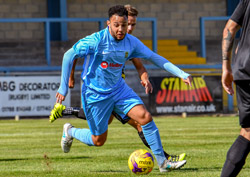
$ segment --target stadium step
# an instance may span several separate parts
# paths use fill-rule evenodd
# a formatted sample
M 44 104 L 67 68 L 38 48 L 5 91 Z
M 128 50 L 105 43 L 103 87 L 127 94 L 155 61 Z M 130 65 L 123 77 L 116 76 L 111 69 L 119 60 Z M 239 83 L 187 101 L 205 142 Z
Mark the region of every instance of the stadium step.
M 158 52 L 158 54 L 168 59 L 169 58 L 181 58 L 179 57 L 186 58 L 193 57 L 197 57 L 197 53 L 192 51 L 183 51 L 185 52 L 179 51 L 164 52 L 166 51 L 162 52 Z
M 157 40 L 158 45 L 161 45 L 159 46 L 164 45 L 168 45 L 166 46 L 173 45 L 171 46 L 175 45 L 178 45 L 178 40 L 172 39 L 163 39 L 165 40 L 160 39 L 162 40 Z M 152 45 L 152 40 L 141 40 L 146 46 L 151 45 Z
M 206 59 L 201 57 L 185 57 L 187 58 L 182 57 L 180 58 L 169 58 L 168 60 L 173 63 L 176 64 L 206 64 Z
M 178 46 L 173 45 L 173 46 L 171 45 L 167 46 L 167 47 L 163 45 L 158 45 L 157 50 L 159 52 L 167 52 L 178 51 L 185 52 L 183 51 L 188 51 L 188 47 L 183 45 L 176 45 Z M 152 45 L 151 45 L 149 46 L 148 46 L 152 51 Z
M 197 52 L 193 51 L 189 51 L 187 46 L 185 45 L 179 45 L 179 41 L 174 39 L 160 39 L 162 40 L 157 40 L 157 53 L 170 61 L 174 64 L 205 64 L 207 59 L 200 57 L 197 56 Z M 152 40 L 142 40 L 142 41 L 145 45 L 151 49 L 152 49 Z

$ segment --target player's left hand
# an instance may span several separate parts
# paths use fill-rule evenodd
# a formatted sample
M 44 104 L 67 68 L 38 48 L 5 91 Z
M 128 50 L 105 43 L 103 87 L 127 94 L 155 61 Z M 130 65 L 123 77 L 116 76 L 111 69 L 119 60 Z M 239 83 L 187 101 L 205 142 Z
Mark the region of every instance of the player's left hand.
M 192 80 L 193 80 L 191 76 L 187 76 L 189 77 L 185 79 L 182 78 L 182 79 L 185 83 L 191 87 L 192 87 Z
M 67 108 L 63 105 L 59 103 L 57 103 L 53 106 L 55 107 L 53 108 L 49 117 L 49 121 L 52 123 L 53 122 L 57 119 L 62 117 L 62 111 L 66 109 Z
M 141 81 L 142 86 L 145 87 L 145 92 L 146 94 L 151 93 L 153 92 L 153 88 L 152 85 L 149 80 L 143 80 L 145 81 Z
M 75 82 L 74 75 L 72 78 L 71 74 L 69 80 L 68 86 L 69 84 L 69 88 L 74 88 Z

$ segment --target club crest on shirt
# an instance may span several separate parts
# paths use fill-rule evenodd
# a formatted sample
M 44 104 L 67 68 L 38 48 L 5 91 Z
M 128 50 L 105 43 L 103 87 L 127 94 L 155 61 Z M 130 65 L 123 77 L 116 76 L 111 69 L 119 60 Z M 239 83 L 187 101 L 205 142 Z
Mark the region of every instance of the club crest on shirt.
M 128 56 L 128 52 L 125 52 L 125 58 L 129 57 Z

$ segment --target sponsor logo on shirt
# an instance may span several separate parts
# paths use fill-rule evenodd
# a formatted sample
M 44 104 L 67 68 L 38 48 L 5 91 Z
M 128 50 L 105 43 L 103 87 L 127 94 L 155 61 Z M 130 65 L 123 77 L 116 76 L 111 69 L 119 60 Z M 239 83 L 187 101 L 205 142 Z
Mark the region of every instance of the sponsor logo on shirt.
M 122 64 L 114 63 L 109 63 L 109 67 L 118 68 L 122 67 Z
M 105 61 L 104 60 L 101 64 L 101 66 L 104 70 L 105 69 L 108 67 L 108 63 Z
M 109 68 L 107 67 L 116 68 L 120 68 L 124 65 L 121 64 L 115 63 L 109 63 L 108 65 L 108 62 L 104 61 L 101 63 L 101 67 L 104 69 Z

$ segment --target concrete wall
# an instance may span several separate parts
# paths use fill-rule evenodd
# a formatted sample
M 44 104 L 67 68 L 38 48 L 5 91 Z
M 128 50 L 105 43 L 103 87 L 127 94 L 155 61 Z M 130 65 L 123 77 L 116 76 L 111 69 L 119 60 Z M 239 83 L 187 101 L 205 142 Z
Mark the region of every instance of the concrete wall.
M 81 17 L 85 18 L 90 17 L 107 17 L 108 8 L 116 4 L 130 4 L 136 7 L 139 11 L 139 17 L 156 17 L 158 20 L 158 38 L 165 38 L 188 39 L 199 39 L 199 16 L 226 16 L 226 0 L 125 0 L 67 0 L 68 17 Z M 0 0 L 0 18 L 32 18 L 47 17 L 47 0 Z M 0 23 L 0 38 L 4 40 L 40 39 L 43 39 L 44 35 L 43 33 L 44 29 L 43 24 L 37 23 Z M 68 33 L 69 39 L 76 40 L 94 32 L 98 30 L 98 23 L 75 23 L 69 23 L 68 28 Z M 206 22 L 206 31 L 208 38 L 218 38 L 221 34 L 225 22 Z M 134 35 L 142 39 L 146 39 L 151 38 L 151 24 L 148 22 L 139 22 Z
M 226 16 L 226 0 L 135 0 L 129 0 L 125 1 L 119 0 L 68 0 L 68 11 L 69 17 L 107 17 L 107 9 L 111 6 L 118 4 L 124 4 L 128 3 L 136 7 L 139 11 L 139 17 L 156 17 L 158 21 L 158 38 L 173 38 L 182 39 L 199 38 L 199 16 Z M 139 22 L 134 35 L 140 38 L 151 38 L 151 24 L 148 22 Z M 221 22 L 208 22 L 206 24 L 207 30 L 206 28 L 207 35 L 212 38 L 216 37 L 220 34 L 225 23 Z M 92 32 L 90 28 L 95 26 L 91 23 L 90 26 L 83 25 L 82 28 L 83 29 L 79 37 L 83 35 L 84 36 Z M 73 32 L 76 29 L 72 29 L 70 25 L 69 28 L 72 33 L 69 36 L 78 35 L 77 31 Z
M 46 0 L 0 0 L 0 18 L 36 18 L 47 17 L 47 5 Z M 12 40 L 33 39 L 43 39 L 44 37 L 44 29 L 43 24 L 39 23 L 0 23 L 0 39 L 3 40 Z

